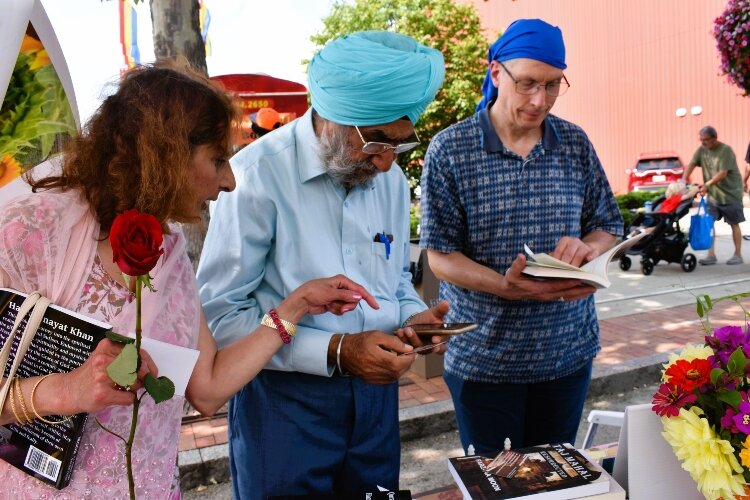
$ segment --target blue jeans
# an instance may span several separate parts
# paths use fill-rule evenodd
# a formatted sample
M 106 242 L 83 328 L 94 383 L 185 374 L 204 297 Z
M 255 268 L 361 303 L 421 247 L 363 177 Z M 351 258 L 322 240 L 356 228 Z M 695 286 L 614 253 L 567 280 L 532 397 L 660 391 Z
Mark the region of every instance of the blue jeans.
M 400 463 L 400 444 L 398 418 L 398 384 L 378 385 L 368 384 L 356 377 L 323 377 L 293 372 L 264 370 L 229 402 L 229 457 L 234 499 L 260 500 L 270 496 L 335 494 L 342 498 L 365 498 L 363 493 L 377 491 L 376 484 L 397 491 Z
M 465 451 L 472 444 L 476 453 L 494 456 L 502 450 L 505 438 L 510 438 L 512 449 L 549 443 L 567 442 L 574 444 L 591 376 L 592 360 L 569 376 L 545 382 L 526 384 L 471 382 L 454 376 L 446 372 L 444 377 L 452 397 L 462 445 Z

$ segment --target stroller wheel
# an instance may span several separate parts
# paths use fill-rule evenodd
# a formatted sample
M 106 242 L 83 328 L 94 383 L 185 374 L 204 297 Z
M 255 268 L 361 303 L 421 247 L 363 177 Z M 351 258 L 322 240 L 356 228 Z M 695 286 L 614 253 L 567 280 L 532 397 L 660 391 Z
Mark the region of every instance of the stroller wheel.
M 642 269 L 642 273 L 647 276 L 651 274 L 653 274 L 652 273 L 654 269 L 654 263 L 649 260 L 645 260 L 641 263 Z
M 630 258 L 626 256 L 622 256 L 619 261 L 619 265 L 620 269 L 624 271 L 628 271 L 631 268 L 632 262 Z
M 690 253 L 687 253 L 682 257 L 681 264 L 682 269 L 686 272 L 691 272 L 695 269 L 697 261 L 696 256 Z

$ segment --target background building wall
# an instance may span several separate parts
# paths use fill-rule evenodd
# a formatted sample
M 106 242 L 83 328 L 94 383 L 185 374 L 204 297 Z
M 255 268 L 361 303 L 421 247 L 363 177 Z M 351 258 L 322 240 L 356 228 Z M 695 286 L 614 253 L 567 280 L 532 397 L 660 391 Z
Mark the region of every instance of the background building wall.
M 571 84 L 570 90 L 557 100 L 552 112 L 583 127 L 593 143 L 606 170 L 613 189 L 617 194 L 627 191 L 626 169 L 634 165 L 638 153 L 659 150 L 675 150 L 687 164 L 698 145 L 698 129 L 705 125 L 711 124 L 718 130 L 719 140 L 730 145 L 737 155 L 740 172 L 744 171 L 744 156 L 750 137 L 750 97 L 742 97 L 742 91 L 719 74 L 719 58 L 712 32 L 714 19 L 724 11 L 725 0 L 461 0 L 476 5 L 488 38 L 492 41 L 516 18 L 540 18 L 561 28 L 566 44 L 566 76 Z M 687 108 L 687 115 L 681 118 L 675 115 L 678 108 Z M 701 106 L 701 114 L 691 115 L 692 106 Z

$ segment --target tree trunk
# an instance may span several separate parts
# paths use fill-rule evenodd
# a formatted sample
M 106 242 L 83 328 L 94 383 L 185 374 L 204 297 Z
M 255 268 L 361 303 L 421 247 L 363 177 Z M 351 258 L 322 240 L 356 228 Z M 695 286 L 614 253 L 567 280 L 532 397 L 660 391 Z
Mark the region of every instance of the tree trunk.
M 197 0 L 150 0 L 150 7 L 153 29 L 154 50 L 156 58 L 170 58 L 180 55 L 184 56 L 197 71 L 207 74 L 205 46 L 201 36 L 199 25 L 199 6 Z M 183 228 L 187 241 L 187 251 L 194 268 L 197 267 L 206 232 L 208 216 L 207 210 L 204 216 L 206 224 L 184 224 Z

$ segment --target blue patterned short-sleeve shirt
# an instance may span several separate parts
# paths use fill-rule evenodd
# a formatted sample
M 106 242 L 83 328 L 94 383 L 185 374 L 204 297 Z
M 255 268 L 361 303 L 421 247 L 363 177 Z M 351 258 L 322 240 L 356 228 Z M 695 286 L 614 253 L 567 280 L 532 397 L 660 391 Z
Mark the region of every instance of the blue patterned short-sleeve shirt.
M 422 197 L 421 246 L 444 253 L 459 252 L 503 275 L 526 244 L 538 252 L 552 252 L 561 236 L 580 238 L 593 231 L 605 231 L 618 236 L 622 235 L 623 222 L 604 171 L 589 139 L 580 127 L 552 115 L 544 119 L 542 139 L 525 159 L 505 148 L 490 123 L 488 112 L 484 109 L 473 116 L 446 129 L 434 137 L 427 152 L 421 183 Z M 496 383 L 531 383 L 551 380 L 573 373 L 594 357 L 599 349 L 599 331 L 593 297 L 572 302 L 510 301 L 488 293 L 466 289 L 441 281 L 440 296 L 452 303 L 448 320 L 478 322 L 480 329 L 451 339 L 445 358 L 445 371 L 467 380 Z

